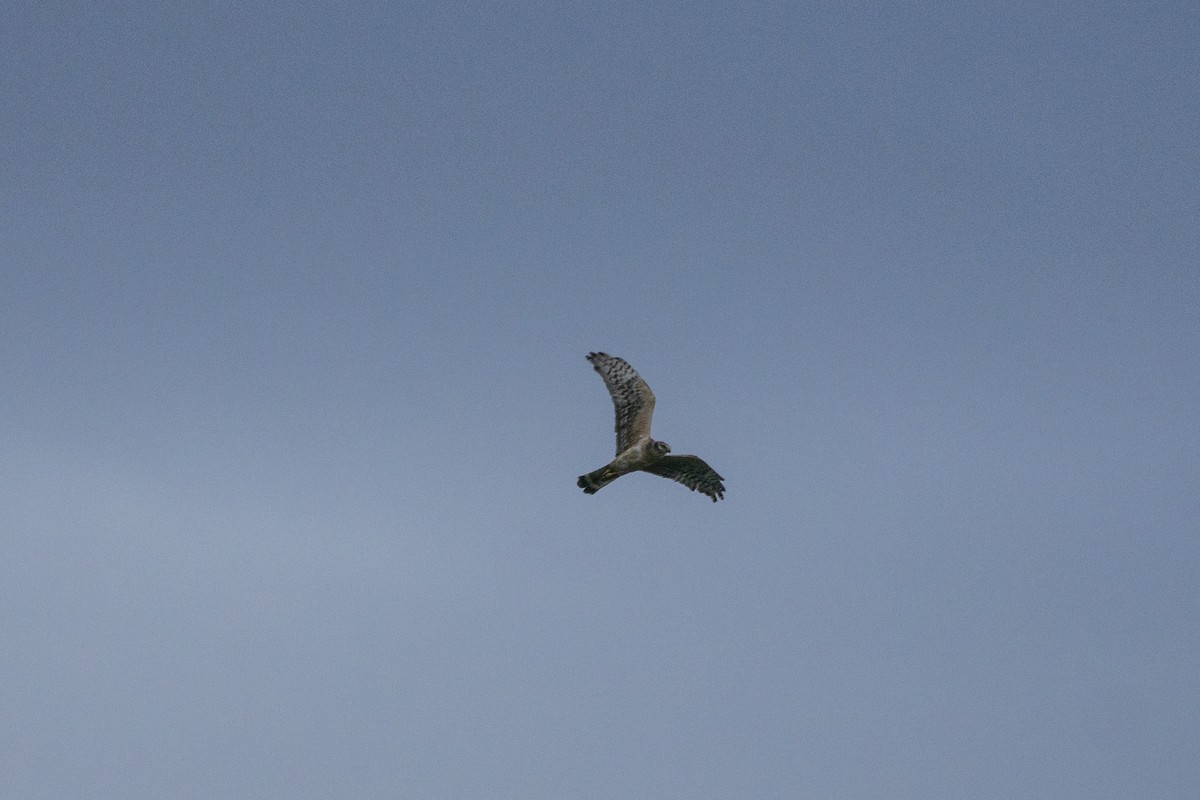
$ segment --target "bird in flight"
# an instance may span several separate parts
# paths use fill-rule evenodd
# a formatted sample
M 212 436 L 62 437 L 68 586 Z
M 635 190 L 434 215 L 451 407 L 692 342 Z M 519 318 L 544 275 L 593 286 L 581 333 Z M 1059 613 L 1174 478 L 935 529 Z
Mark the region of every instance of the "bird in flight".
M 691 455 L 669 455 L 671 448 L 664 442 L 650 438 L 651 419 L 655 404 L 655 398 L 649 386 L 625 360 L 602 352 L 591 352 L 586 357 L 604 381 L 612 398 L 615 410 L 616 458 L 604 467 L 579 477 L 576 484 L 587 494 L 593 494 L 622 475 L 640 470 L 673 480 L 710 497 L 713 502 L 723 498 L 725 490 L 722 477 L 699 457 Z

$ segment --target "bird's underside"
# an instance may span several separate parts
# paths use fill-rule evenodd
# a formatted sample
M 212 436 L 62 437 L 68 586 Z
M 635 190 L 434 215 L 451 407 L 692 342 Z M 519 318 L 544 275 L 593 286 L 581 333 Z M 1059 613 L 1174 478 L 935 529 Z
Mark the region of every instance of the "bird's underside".
M 673 480 L 708 496 L 715 502 L 724 496 L 723 478 L 699 457 L 691 455 L 671 456 L 669 445 L 649 437 L 655 398 L 648 385 L 629 364 L 622 359 L 603 353 L 588 353 L 587 359 L 604 380 L 614 403 L 617 457 L 604 467 L 579 477 L 576 484 L 587 494 L 593 494 L 619 477 L 634 471 L 643 471 Z

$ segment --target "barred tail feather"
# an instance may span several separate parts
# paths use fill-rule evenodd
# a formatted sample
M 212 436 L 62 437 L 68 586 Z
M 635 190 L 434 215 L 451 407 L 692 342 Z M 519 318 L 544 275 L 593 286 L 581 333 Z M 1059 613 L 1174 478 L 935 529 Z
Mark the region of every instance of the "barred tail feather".
M 605 467 L 581 476 L 577 480 L 577 486 L 583 489 L 586 494 L 594 494 L 606 485 L 614 480 L 616 476 L 610 476 L 606 475 L 609 468 Z

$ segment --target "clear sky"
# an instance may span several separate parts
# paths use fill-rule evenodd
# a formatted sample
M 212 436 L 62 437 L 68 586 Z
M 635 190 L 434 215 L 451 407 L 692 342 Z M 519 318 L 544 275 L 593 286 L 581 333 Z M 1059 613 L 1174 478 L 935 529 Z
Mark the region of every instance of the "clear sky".
M 0 13 L 0 768 L 6 795 L 24 798 L 954 798 L 1180 798 L 1200 795 L 1200 7 L 1194 2 L 1100 3 L 217 3 L 10 3 Z M 721 504 L 651 475 L 630 475 L 588 498 L 574 480 L 612 457 L 612 404 L 583 356 L 593 349 L 628 358 L 658 394 L 655 435 L 710 462 L 727 480 Z

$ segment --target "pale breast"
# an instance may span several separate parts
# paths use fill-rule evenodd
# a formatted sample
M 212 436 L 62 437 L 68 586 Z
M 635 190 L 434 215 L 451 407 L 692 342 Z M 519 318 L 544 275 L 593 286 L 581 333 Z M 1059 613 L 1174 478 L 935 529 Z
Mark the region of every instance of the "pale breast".
M 623 473 L 640 469 L 655 460 L 650 453 L 648 446 L 650 440 L 649 437 L 643 437 L 618 455 L 612 463 L 615 468 Z

